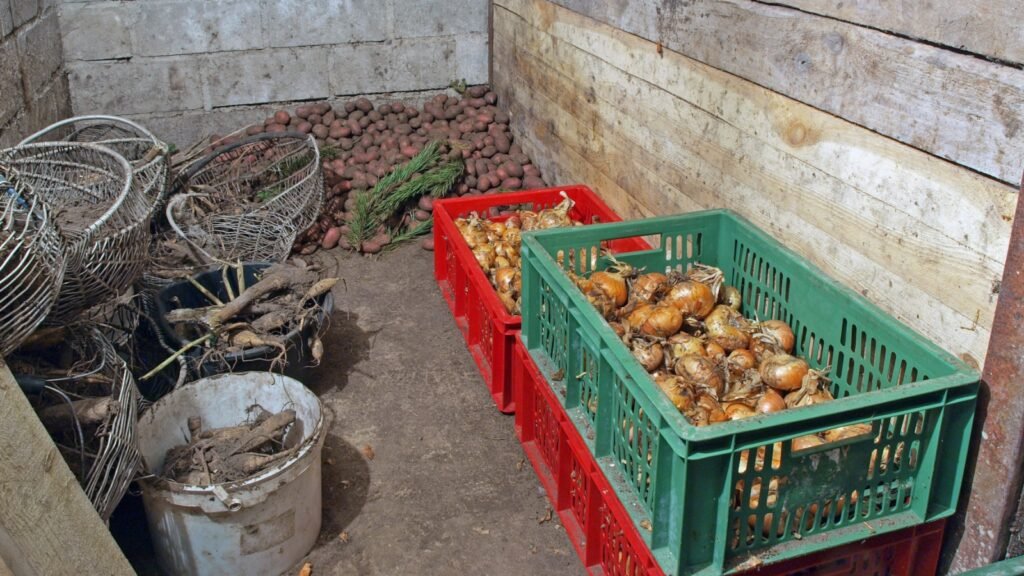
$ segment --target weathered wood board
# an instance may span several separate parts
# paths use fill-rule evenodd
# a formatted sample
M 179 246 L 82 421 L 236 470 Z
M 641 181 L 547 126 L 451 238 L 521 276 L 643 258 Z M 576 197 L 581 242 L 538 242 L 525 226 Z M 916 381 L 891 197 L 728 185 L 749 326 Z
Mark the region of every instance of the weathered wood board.
M 1024 28 L 1021 23 L 1024 7 L 1019 0 L 948 0 L 939 4 L 916 0 L 898 0 L 887 2 L 875 0 L 784 0 L 781 4 L 852 23 L 868 26 L 987 57 L 1020 64 L 1024 62 Z
M 1012 184 L 1019 184 L 1024 168 L 1024 70 L 873 29 L 779 5 L 749 0 L 616 0 L 601 2 L 584 0 L 555 0 L 556 4 L 637 35 L 672 50 L 928 152 Z M 883 2 L 854 2 L 884 14 Z M 994 28 L 1001 30 L 1014 25 L 1016 18 L 1007 17 Z M 1020 31 L 1012 43 L 1024 51 Z M 1016 0 L 1001 0 L 992 10 L 1011 3 L 1021 4 Z
M 4 363 L 0 361 L 0 420 L 3 424 L 3 431 L 0 435 L 0 554 L 4 554 L 4 563 L 19 574 L 34 574 L 49 576 L 88 574 L 128 575 L 134 572 L 64 461 Z
M 494 83 L 512 110 L 517 136 L 546 173 L 562 182 L 578 181 L 592 185 L 616 210 L 633 217 L 715 207 L 733 208 L 828 272 L 955 354 L 967 354 L 980 362 L 984 358 L 1017 195 L 1010 187 L 673 52 L 650 42 L 542 0 L 496 0 L 494 18 Z

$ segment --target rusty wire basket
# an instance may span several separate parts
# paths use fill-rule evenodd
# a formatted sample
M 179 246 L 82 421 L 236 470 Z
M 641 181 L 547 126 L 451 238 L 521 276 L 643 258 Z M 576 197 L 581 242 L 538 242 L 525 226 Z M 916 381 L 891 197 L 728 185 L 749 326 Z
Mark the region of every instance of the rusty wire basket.
M 183 168 L 175 189 L 184 193 L 172 196 L 167 207 L 167 218 L 173 229 L 204 262 L 281 261 L 287 258 L 296 235 L 316 222 L 323 199 L 323 177 L 318 149 L 312 136 L 294 132 L 259 134 L 222 147 Z
M 141 400 L 131 372 L 112 344 L 94 324 L 77 323 L 65 328 L 46 328 L 7 359 L 10 368 L 24 388 L 39 392 L 31 398 L 33 405 L 58 448 L 100 516 L 106 521 L 122 498 L 139 469 L 140 458 L 135 433 Z
M 65 274 L 65 261 L 62 241 L 52 222 L 48 208 L 19 177 L 16 171 L 0 163 L 0 356 L 5 356 L 19 346 L 47 316 L 56 300 Z
M 134 186 L 134 170 L 124 157 L 108 148 L 95 144 L 60 141 L 28 144 L 0 152 L 0 161 L 17 170 L 20 177 L 49 208 L 54 222 L 63 240 L 67 267 L 57 300 L 45 321 L 49 325 L 64 324 L 88 308 L 108 300 L 123 292 L 141 273 L 148 258 L 150 233 L 149 224 L 156 207 L 155 198 L 147 195 L 148 186 Z

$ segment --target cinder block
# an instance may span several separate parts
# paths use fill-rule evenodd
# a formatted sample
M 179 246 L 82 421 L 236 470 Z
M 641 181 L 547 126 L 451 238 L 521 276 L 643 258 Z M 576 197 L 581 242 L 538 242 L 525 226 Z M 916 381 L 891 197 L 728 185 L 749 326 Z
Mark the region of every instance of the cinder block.
M 33 97 L 50 79 L 60 68 L 62 64 L 62 55 L 60 31 L 57 13 L 51 10 L 42 17 L 23 29 L 16 35 L 22 60 L 22 68 L 25 79 L 25 89 L 29 98 Z
M 253 0 L 223 1 L 188 0 L 171 2 L 134 2 L 139 12 L 134 33 L 134 55 L 149 56 L 175 55 L 253 49 L 264 47 L 260 11 L 261 3 Z
M 14 28 L 13 16 L 11 11 L 10 0 L 0 0 L 0 39 L 10 34 Z
M 465 79 L 468 84 L 483 84 L 489 82 L 488 73 L 489 54 L 488 37 L 486 33 L 461 35 L 455 38 L 456 46 L 456 57 L 457 77 Z
M 35 17 L 40 12 L 40 0 L 10 0 L 15 27 L 20 26 Z
M 136 3 L 104 2 L 92 2 L 90 3 L 68 3 L 61 6 L 59 12 L 65 59 L 71 60 L 92 60 L 126 58 L 132 56 L 130 28 L 135 17 Z
M 490 0 L 395 0 L 395 18 L 394 37 L 401 38 L 449 35 L 472 33 L 486 33 Z
M 455 56 L 455 41 L 449 37 L 437 37 L 389 41 L 381 43 L 349 44 L 334 47 L 331 51 L 330 69 L 331 89 L 334 95 L 346 95 L 445 88 L 456 77 Z
M 243 52 L 212 54 L 206 59 L 204 71 L 211 106 L 215 107 L 320 98 L 325 98 L 329 94 L 328 86 L 326 49 L 318 47 L 306 47 Z
M 59 120 L 70 116 L 70 106 L 66 80 L 62 75 L 58 75 L 29 105 L 25 119 L 23 137 L 36 132 Z
M 24 97 L 21 83 L 22 79 L 15 39 L 11 37 L 5 40 L 0 40 L 0 126 L 4 125 L 24 105 Z
M 384 40 L 389 35 L 388 2 L 380 0 L 267 0 L 265 4 L 264 19 L 271 47 L 285 47 L 342 44 L 353 42 Z
M 147 59 L 135 58 L 130 61 L 100 62 L 77 61 L 67 63 L 72 104 L 75 114 L 109 113 L 114 114 L 136 114 L 201 109 L 204 103 L 201 76 L 198 63 L 195 59 L 178 58 L 158 59 Z

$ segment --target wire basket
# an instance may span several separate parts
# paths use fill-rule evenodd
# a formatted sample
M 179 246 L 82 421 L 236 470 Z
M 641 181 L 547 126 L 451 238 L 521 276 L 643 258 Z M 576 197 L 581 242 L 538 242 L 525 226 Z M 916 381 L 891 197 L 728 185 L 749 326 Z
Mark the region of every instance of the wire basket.
M 49 210 L 11 168 L 0 164 L 0 356 L 6 356 L 21 344 L 44 320 L 56 302 L 65 271 L 65 260 L 61 239 L 52 222 Z
M 135 433 L 140 403 L 140 397 L 130 371 L 113 346 L 95 326 L 76 324 L 65 329 L 51 328 L 60 339 L 58 345 L 43 347 L 37 352 L 22 350 L 8 358 L 8 364 L 21 384 L 31 380 L 40 383 L 41 394 L 32 397 L 33 404 L 54 441 L 100 516 L 107 521 L 139 469 L 140 459 Z
M 67 268 L 58 298 L 44 323 L 51 325 L 64 324 L 88 308 L 115 297 L 131 284 L 141 273 L 148 257 L 150 233 L 149 222 L 156 208 L 154 198 L 145 196 L 146 186 L 135 187 L 133 170 L 125 158 L 108 148 L 94 144 L 69 142 L 49 142 L 28 144 L 0 152 L 0 163 L 7 162 L 49 207 L 55 224 L 63 239 Z
M 295 237 L 314 223 L 319 215 L 323 199 L 323 177 L 318 150 L 313 137 L 295 132 L 259 134 L 221 148 L 189 165 L 183 170 L 175 189 L 186 193 L 172 196 L 167 208 L 167 218 L 173 229 L 207 262 L 282 261 L 288 256 Z
M 55 123 L 24 139 L 18 146 L 41 142 L 63 141 L 68 142 L 86 142 L 102 145 L 123 156 L 133 167 L 133 187 L 155 207 L 162 207 L 166 198 L 168 174 L 168 157 L 169 146 L 155 137 L 149 130 L 133 121 L 115 116 L 90 115 L 74 117 Z

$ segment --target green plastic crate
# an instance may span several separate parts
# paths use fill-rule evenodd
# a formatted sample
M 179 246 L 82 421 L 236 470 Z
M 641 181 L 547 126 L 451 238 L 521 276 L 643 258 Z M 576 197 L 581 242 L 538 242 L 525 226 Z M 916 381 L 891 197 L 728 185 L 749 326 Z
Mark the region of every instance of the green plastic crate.
M 979 375 L 960 362 L 730 211 L 715 210 L 677 216 L 524 234 L 522 249 L 523 291 L 523 341 L 623 500 L 666 574 L 713 574 L 805 554 L 949 516 L 956 508 L 976 405 Z M 656 249 L 617 256 L 648 271 L 686 270 L 694 262 L 718 266 L 743 295 L 745 316 L 787 320 L 797 337 L 797 352 L 817 368 L 832 366 L 834 402 L 700 428 L 692 425 L 677 411 L 562 270 L 572 265 L 581 276 L 608 266 L 597 250 L 602 241 L 643 236 L 654 240 Z M 871 423 L 873 433 L 793 454 L 790 439 L 856 423 Z M 777 501 L 769 508 L 765 497 L 751 507 L 748 490 L 755 484 L 778 487 Z M 753 463 L 758 449 L 764 450 L 764 467 L 741 466 L 741 458 Z
M 961 576 L 1019 576 L 1024 574 L 1024 556 L 1004 560 L 987 566 L 962 573 Z

